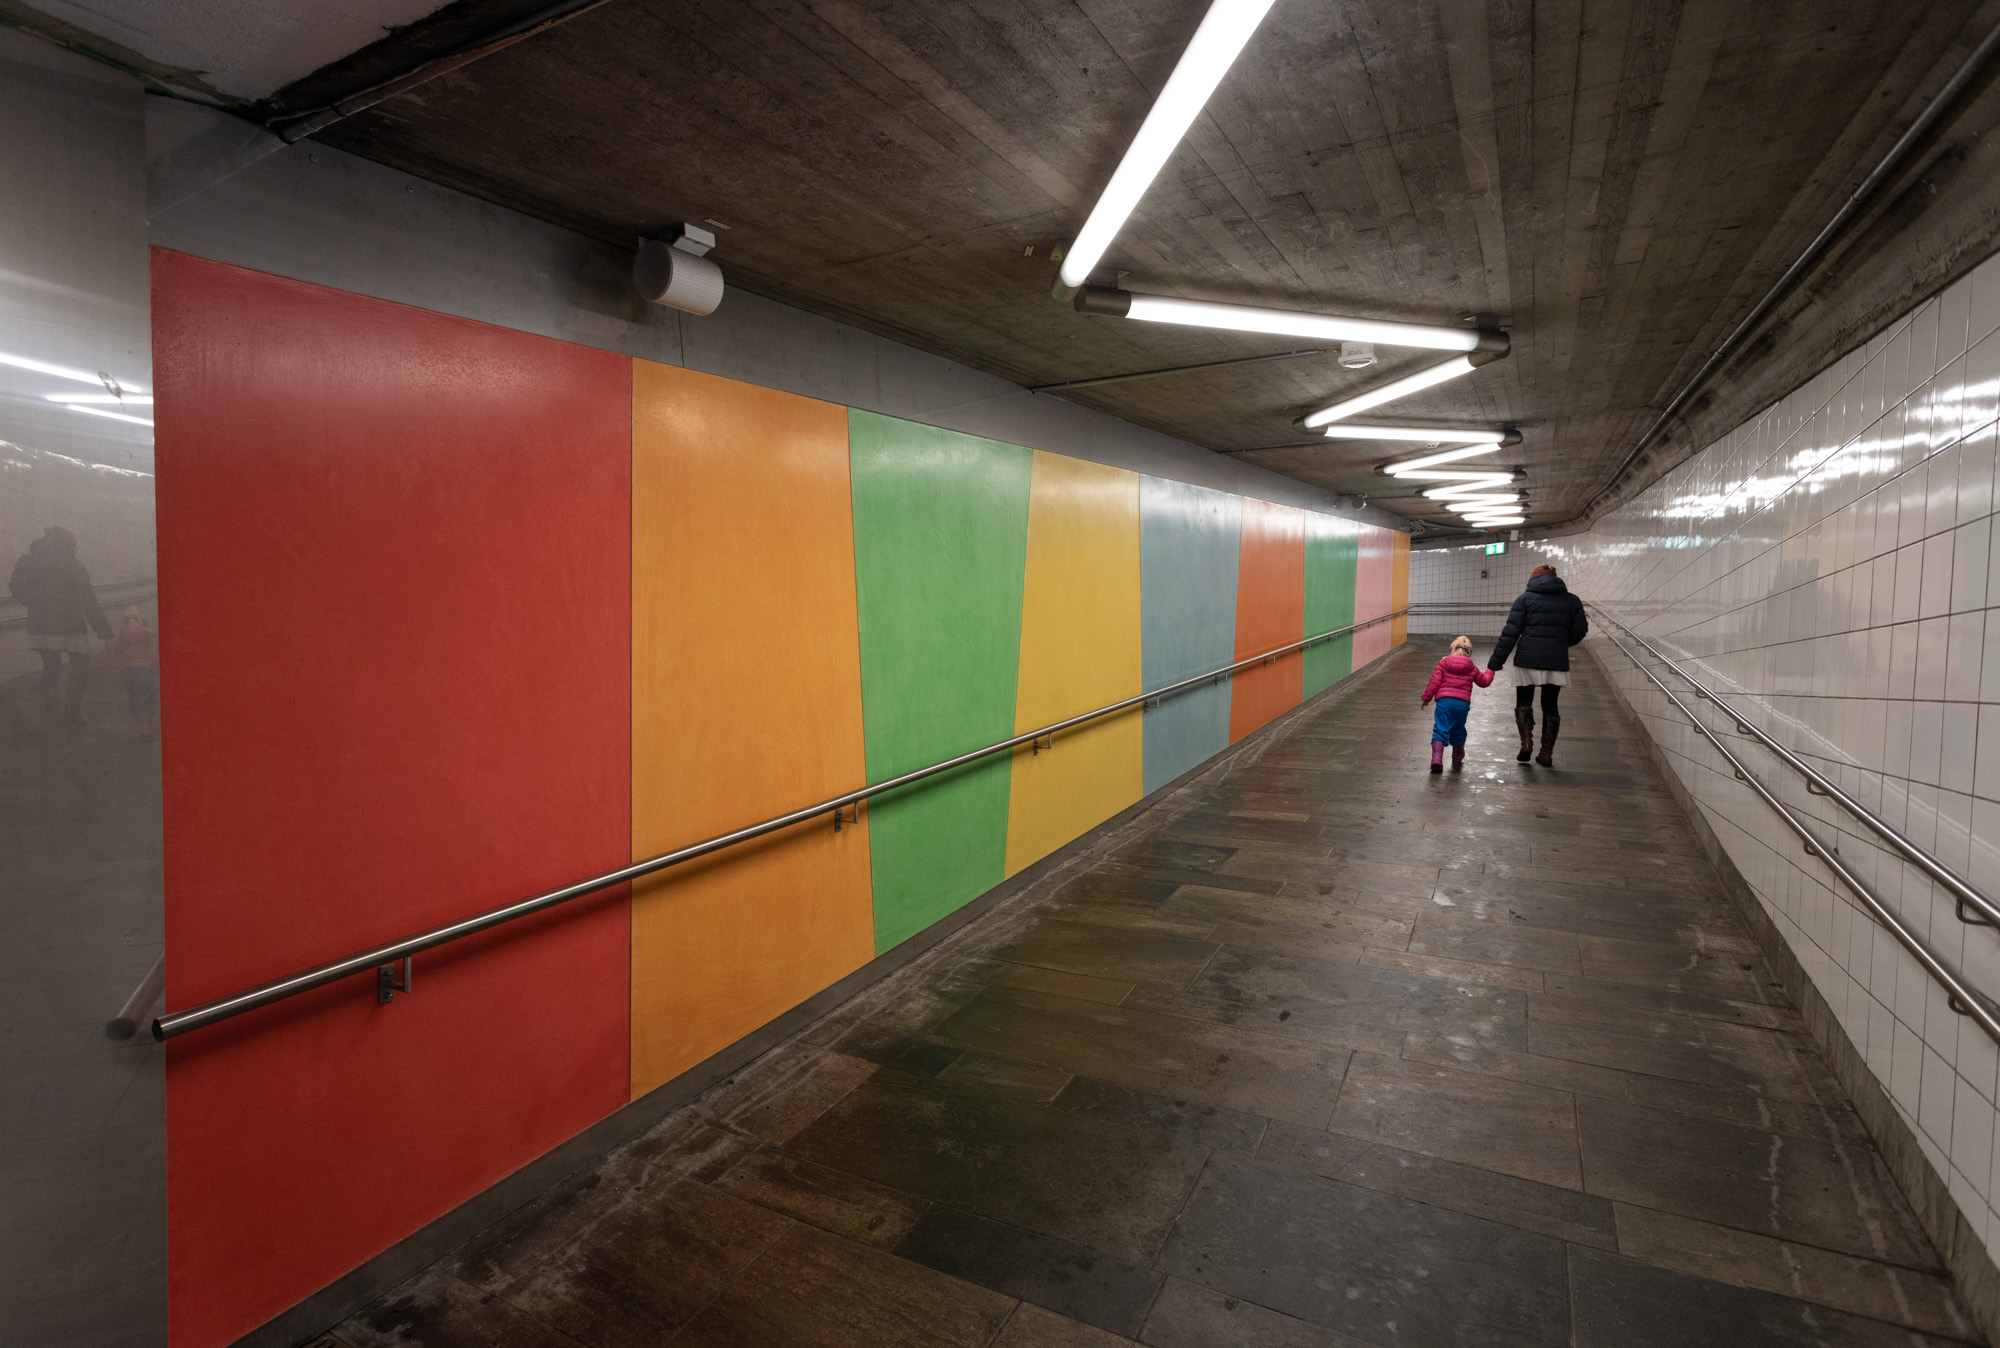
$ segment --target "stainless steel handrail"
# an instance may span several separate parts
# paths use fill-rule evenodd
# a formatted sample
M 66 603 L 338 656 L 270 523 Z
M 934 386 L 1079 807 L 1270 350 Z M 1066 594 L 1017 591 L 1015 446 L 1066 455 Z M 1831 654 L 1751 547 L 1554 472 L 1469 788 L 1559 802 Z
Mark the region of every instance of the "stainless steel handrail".
M 874 797 L 1035 742 L 1065 731 L 1221 679 L 1301 650 L 1407 614 L 1407 607 L 1273 649 L 1260 654 L 956 756 L 712 838 L 451 923 L 155 1019 L 150 1028 L 155 1041 L 163 1041 L 360 973 L 408 961 L 413 955 L 565 903 L 831 813 L 839 824 L 841 810 Z M 400 990 L 407 986 L 407 964 L 402 984 L 383 979 L 382 987 Z
M 1674 660 L 1612 613 L 1605 616 L 1695 689 L 1697 695 L 1730 715 L 1741 732 L 1757 740 L 1808 781 L 1809 790 L 1834 801 L 1907 860 L 1947 889 L 1960 905 L 1960 919 L 1980 925 L 2000 926 L 2000 905 L 1953 872 L 1742 715 Z M 1979 919 L 1964 918 L 1963 905 L 1969 905 L 1981 915 Z M 1603 613 L 1602 606 L 1591 605 Z
M 1817 855 L 1861 902 L 1868 913 L 1904 947 L 1948 993 L 1948 1005 L 1955 1012 L 1972 1018 L 1989 1038 L 2000 1044 L 2000 1019 L 1990 1002 L 1941 961 L 1915 933 L 1855 875 L 1832 847 L 1824 843 L 1735 756 L 1716 733 L 1650 669 L 1646 667 L 1616 635 L 1606 633 L 1627 659 L 1673 703 L 1730 764 L 1738 780 L 1743 781 L 1770 806 L 1800 839 L 1810 855 Z M 1654 649 L 1622 622 L 1605 613 L 1612 623 L 1646 647 Z M 1671 667 L 1672 662 L 1658 656 Z

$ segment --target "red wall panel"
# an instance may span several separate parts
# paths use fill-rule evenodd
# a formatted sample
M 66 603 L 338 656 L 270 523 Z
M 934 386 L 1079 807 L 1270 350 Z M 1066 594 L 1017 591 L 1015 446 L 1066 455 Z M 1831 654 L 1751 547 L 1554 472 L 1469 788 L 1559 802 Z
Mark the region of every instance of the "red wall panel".
M 626 358 L 167 252 L 154 253 L 169 1006 L 177 1008 L 623 862 L 629 845 L 630 369 Z M 172 1339 L 177 1348 L 204 1348 L 239 1336 L 624 1103 L 627 1097 L 629 912 L 613 893 L 416 960 L 415 992 L 378 1007 L 370 980 L 354 979 L 173 1042 L 168 1061 Z
M 1392 609 L 1393 567 L 1392 531 L 1374 526 L 1362 526 L 1356 572 L 1356 622 L 1384 615 Z M 1380 622 L 1356 634 L 1354 645 L 1354 665 L 1356 669 L 1388 653 L 1393 647 L 1394 624 Z
M 1266 650 L 1301 640 L 1304 635 L 1304 510 L 1245 497 L 1243 502 L 1236 615 L 1235 660 L 1242 660 Z M 1230 737 L 1232 744 L 1301 702 L 1303 682 L 1303 655 L 1295 651 L 1273 663 L 1240 672 L 1232 679 Z

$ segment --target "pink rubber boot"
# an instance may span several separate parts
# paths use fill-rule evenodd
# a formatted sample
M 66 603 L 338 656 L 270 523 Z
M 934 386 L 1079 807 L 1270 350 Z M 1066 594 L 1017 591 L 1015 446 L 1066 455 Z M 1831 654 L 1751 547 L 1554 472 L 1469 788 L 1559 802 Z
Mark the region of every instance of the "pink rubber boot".
M 1446 745 L 1442 742 L 1433 740 L 1432 745 L 1432 755 L 1430 769 L 1431 773 L 1443 773 L 1443 756 Z

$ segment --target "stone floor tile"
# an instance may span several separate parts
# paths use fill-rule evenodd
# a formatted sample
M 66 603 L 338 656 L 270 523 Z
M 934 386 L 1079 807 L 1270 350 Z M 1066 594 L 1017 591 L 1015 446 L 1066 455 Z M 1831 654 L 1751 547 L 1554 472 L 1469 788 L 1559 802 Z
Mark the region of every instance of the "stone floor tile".
M 725 1294 L 673 1339 L 674 1348 L 853 1348 L 857 1345 L 893 1345 L 897 1348 L 986 1348 L 1017 1305 L 1013 1299 L 809 1227 L 797 1227 L 732 1284 Z
M 1599 1251 L 1573 1247 L 1570 1253 L 1575 1324 L 1574 1348 L 1716 1348 L 1721 1345 L 1755 1345 L 1759 1348 L 1946 1348 L 1950 1341 L 1792 1298 L 1653 1267 Z
M 1978 1342 L 1978 1334 L 1959 1305 L 1948 1278 L 1778 1240 L 1662 1212 L 1619 1204 L 1617 1208 L 1617 1252 L 1642 1262 L 1718 1281 L 1785 1295 L 1941 1336 Z
M 1156 1300 L 1139 1341 L 1154 1348 L 1374 1348 L 1358 1340 L 1254 1304 L 1170 1277 Z
M 726 1081 L 707 1103 L 717 1119 L 768 1144 L 779 1145 L 874 1072 L 877 1064 L 837 1053 L 824 1052 L 795 1041 L 765 1055 Z
M 1691 950 L 1681 946 L 1586 936 L 1578 938 L 1584 976 L 1603 982 L 1628 983 L 1743 1001 L 1782 1002 L 1786 999 L 1759 958 L 1734 952 Z
M 1163 1276 L 1086 1247 L 1010 1227 L 958 1209 L 943 1206 L 931 1208 L 894 1250 L 898 1256 L 1124 1337 L 1136 1334 Z
M 1545 977 L 1541 972 L 1512 966 L 1430 955 L 1415 954 L 1400 950 L 1370 949 L 1361 954 L 1361 963 L 1367 966 L 1395 970 L 1456 983 L 1461 982 L 1477 983 L 1537 994 L 1545 988 Z
M 1578 939 L 1573 933 L 1532 927 L 1522 923 L 1459 919 L 1455 914 L 1435 913 L 1418 919 L 1408 949 L 1413 953 L 1512 966 L 1558 974 L 1580 974 Z
M 1209 1150 L 1186 1140 L 1171 1124 L 1126 1120 L 1116 1122 L 885 1071 L 856 1091 L 793 1140 L 787 1153 L 903 1191 L 968 1210 L 997 1221 L 1095 1248 L 1135 1263 L 1151 1260 L 1198 1177 Z
M 1207 963 L 1217 948 L 1211 943 L 1178 935 L 1115 929 L 1069 921 L 1043 919 L 995 952 L 1000 959 L 1113 981 L 1142 985 L 1185 986 Z
M 643 1348 L 679 1328 L 723 1292 L 730 1280 L 796 1224 L 787 1217 L 685 1178 L 610 1208 L 567 1246 L 512 1281 L 500 1294 L 512 1305 L 596 1348 Z
M 1133 1343 L 1131 1339 L 1119 1336 L 1023 1302 L 1009 1319 L 991 1348 L 1112 1348 Z
M 1173 1276 L 1370 1343 L 1408 1345 L 1478 1344 L 1492 1348 L 1557 1348 L 1568 1343 L 1566 1275 L 1561 1241 L 1355 1186 L 1218 1158 L 1193 1198 L 1161 1261 Z
M 1033 966 L 1001 963 L 992 978 L 992 986 L 1023 988 L 1088 1001 L 1117 1005 L 1132 991 L 1133 984 L 1102 979 Z
M 1350 1067 L 1329 1130 L 1566 1189 L 1583 1188 L 1574 1098 L 1564 1092 L 1368 1054 L 1358 1054 Z
M 713 1187 L 731 1195 L 836 1234 L 885 1249 L 895 1246 L 930 1205 L 930 1201 L 768 1149 L 755 1151 L 713 1182 Z
M 938 1036 L 961 1047 L 1021 1058 L 1135 1089 L 1317 1126 L 1329 1116 L 1346 1064 L 1346 1051 L 1242 1029 L 1228 1023 L 1202 1023 L 1133 1006 L 1143 987 L 1118 1008 L 1015 990 L 990 993 L 937 1027 Z
M 1164 1096 L 1076 1076 L 1050 1106 L 1111 1123 L 1141 1126 L 1147 1130 L 1162 1129 L 1174 1140 L 1219 1151 L 1248 1153 L 1255 1151 L 1271 1121 L 1257 1115 Z
M 574 1338 L 492 1294 L 483 1292 L 435 1268 L 407 1282 L 337 1326 L 330 1338 L 345 1348 L 406 1348 L 410 1344 L 431 1348 L 597 1348 L 593 1340 Z
M 1804 1244 L 1933 1272 L 1940 1267 L 1878 1155 L 1869 1150 L 1830 1142 L 1786 1137 L 1767 1131 L 1587 1097 L 1576 1100 L 1587 1193 Z
M 962 1054 L 938 1076 L 938 1080 L 977 1087 L 1022 1100 L 1044 1103 L 1054 1099 L 1074 1076 L 1065 1070 L 969 1051 Z

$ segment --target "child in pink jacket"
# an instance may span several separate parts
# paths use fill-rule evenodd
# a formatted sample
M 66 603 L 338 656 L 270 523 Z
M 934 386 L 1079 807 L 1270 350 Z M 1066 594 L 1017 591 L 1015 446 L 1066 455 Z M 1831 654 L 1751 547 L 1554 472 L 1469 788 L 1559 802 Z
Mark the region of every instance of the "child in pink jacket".
M 1470 658 L 1471 640 L 1465 635 L 1452 640 L 1450 653 L 1437 664 L 1420 699 L 1420 706 L 1436 700 L 1432 746 L 1431 773 L 1443 772 L 1443 751 L 1448 742 L 1452 748 L 1452 771 L 1461 771 L 1465 757 L 1466 723 L 1473 686 L 1487 687 L 1493 682 L 1494 672 L 1482 668 Z

